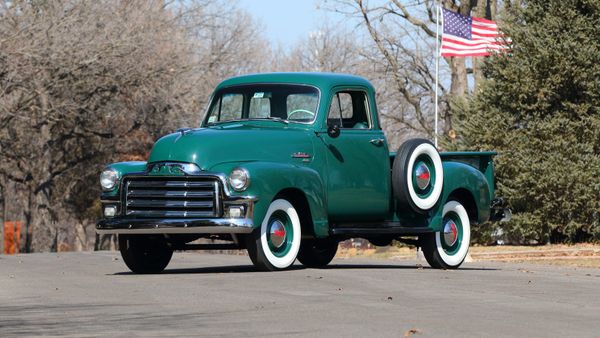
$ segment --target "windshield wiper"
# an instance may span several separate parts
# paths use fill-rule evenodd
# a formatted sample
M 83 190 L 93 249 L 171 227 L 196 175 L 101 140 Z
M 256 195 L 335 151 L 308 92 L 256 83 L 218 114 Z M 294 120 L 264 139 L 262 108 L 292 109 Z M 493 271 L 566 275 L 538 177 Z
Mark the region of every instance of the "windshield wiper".
M 286 125 L 289 124 L 289 121 L 285 119 L 283 119 L 279 117 L 266 117 L 262 118 L 250 118 L 247 120 L 267 120 L 280 122 L 286 124 Z
M 218 121 L 210 123 L 207 123 L 207 126 L 216 126 L 222 124 L 234 122 L 255 121 L 259 121 L 266 120 L 279 122 L 283 123 L 287 125 L 289 124 L 289 120 L 283 119 L 279 117 L 266 117 L 264 118 L 258 118 L 238 119 L 230 120 Z

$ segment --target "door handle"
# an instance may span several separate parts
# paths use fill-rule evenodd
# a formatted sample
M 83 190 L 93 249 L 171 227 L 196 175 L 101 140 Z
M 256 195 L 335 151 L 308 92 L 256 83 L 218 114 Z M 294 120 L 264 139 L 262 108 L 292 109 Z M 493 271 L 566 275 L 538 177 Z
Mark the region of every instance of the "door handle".
M 371 138 L 370 143 L 376 146 L 381 146 L 383 144 L 384 140 L 385 139 L 372 139 Z

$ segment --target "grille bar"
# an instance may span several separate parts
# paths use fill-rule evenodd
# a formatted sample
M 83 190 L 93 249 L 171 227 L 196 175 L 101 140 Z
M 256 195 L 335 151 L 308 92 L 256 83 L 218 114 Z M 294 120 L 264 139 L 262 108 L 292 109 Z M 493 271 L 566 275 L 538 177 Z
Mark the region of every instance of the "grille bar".
M 142 208 L 147 208 L 149 207 L 156 208 L 213 208 L 213 201 L 198 201 L 176 200 L 151 200 L 131 199 L 127 199 L 127 206 L 131 208 L 141 207 Z
M 183 176 L 179 177 L 163 176 L 150 176 L 146 177 L 124 177 L 123 194 L 125 210 L 125 215 L 143 218 L 147 217 L 156 218 L 189 218 L 218 217 L 221 209 L 219 182 L 216 178 Z
M 147 217 L 170 218 L 188 218 L 211 217 L 215 216 L 213 211 L 177 211 L 171 210 L 167 211 L 157 210 L 128 210 L 126 215 L 132 216 Z
M 128 197 L 133 198 L 137 197 L 156 198 L 172 198 L 209 198 L 214 197 L 214 191 L 206 191 L 184 190 L 179 191 L 159 190 L 139 190 L 128 190 Z
M 154 180 L 150 181 L 129 181 L 129 188 L 166 188 L 164 187 L 173 188 L 209 188 L 213 187 L 213 182 L 207 181 L 165 181 Z

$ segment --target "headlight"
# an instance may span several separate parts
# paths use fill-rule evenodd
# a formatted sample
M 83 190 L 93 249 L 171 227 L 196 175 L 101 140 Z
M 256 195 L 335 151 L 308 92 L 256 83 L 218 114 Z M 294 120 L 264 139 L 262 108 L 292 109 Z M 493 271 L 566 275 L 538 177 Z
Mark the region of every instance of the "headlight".
M 103 190 L 108 191 L 114 189 L 117 184 L 119 180 L 119 173 L 112 169 L 106 169 L 101 173 L 100 178 L 100 183 L 102 187 Z
M 236 191 L 242 191 L 246 190 L 250 183 L 250 177 L 247 170 L 242 168 L 236 168 L 232 170 L 229 176 L 229 183 L 232 188 Z

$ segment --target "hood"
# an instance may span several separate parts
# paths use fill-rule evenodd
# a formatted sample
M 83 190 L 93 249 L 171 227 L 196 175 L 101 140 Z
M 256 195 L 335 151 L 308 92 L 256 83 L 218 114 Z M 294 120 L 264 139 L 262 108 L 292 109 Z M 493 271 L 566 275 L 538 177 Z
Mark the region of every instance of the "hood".
M 177 162 L 196 163 L 203 171 L 210 171 L 212 167 L 219 164 L 229 162 L 266 161 L 291 162 L 293 153 L 299 152 L 313 154 L 313 150 L 309 131 L 288 126 L 284 127 L 255 126 L 244 124 L 226 124 L 218 126 L 190 130 L 184 133 L 180 132 L 167 135 L 158 140 L 153 147 L 148 162 L 173 161 Z

